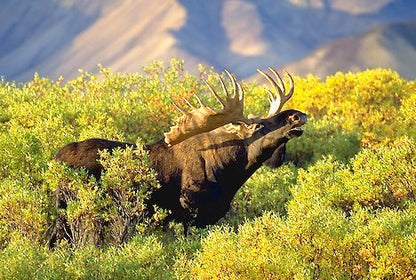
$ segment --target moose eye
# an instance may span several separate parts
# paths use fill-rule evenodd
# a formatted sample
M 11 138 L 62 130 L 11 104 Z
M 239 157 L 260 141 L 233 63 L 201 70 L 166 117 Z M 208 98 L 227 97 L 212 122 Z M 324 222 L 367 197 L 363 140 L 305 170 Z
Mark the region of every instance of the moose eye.
M 261 124 L 256 124 L 254 128 L 256 129 L 254 130 L 258 130 L 262 128 L 264 126 Z

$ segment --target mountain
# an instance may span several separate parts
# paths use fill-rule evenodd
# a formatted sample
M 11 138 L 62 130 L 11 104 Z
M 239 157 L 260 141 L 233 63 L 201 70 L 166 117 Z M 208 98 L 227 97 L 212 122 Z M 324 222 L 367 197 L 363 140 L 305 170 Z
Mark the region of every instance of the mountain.
M 360 35 L 343 38 L 320 47 L 311 54 L 304 58 L 296 62 L 284 66 L 285 69 L 298 75 L 304 76 L 310 73 L 322 77 L 333 74 L 338 71 L 358 71 L 369 68 L 381 67 L 392 68 L 399 72 L 401 75 L 410 79 L 416 79 L 416 21 L 413 22 L 392 24 L 375 28 L 370 31 Z
M 412 0 L 263 0 L 259 1 L 249 0 L 151 0 L 2 0 L 0 12 L 0 75 L 9 80 L 27 80 L 32 78 L 34 72 L 56 79 L 60 74 L 69 79 L 76 76 L 79 68 L 96 73 L 98 63 L 115 71 L 137 71 L 154 60 L 168 61 L 174 57 L 186 60 L 185 68 L 196 72 L 200 63 L 211 65 L 219 72 L 226 68 L 243 78 L 253 75 L 256 69 L 270 66 L 279 67 L 302 59 L 321 46 L 348 36 L 355 36 L 378 26 L 405 21 L 416 20 L 416 1 Z

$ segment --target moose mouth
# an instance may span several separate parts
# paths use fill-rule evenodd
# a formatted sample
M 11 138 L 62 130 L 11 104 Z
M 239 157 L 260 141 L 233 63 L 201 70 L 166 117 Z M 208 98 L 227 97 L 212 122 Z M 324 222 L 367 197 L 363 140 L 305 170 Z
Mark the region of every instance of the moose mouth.
M 290 130 L 289 129 L 288 135 L 290 138 L 299 137 L 303 134 L 303 129 L 300 127 L 296 127 L 294 128 Z

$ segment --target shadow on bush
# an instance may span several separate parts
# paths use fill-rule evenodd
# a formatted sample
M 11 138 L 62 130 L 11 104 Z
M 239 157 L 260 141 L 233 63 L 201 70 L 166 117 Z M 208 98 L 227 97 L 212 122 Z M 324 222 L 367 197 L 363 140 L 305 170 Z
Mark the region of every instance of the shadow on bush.
M 293 162 L 296 166 L 305 167 L 316 162 L 326 156 L 331 156 L 342 162 L 348 162 L 348 160 L 357 154 L 360 148 L 360 138 L 358 133 L 349 132 L 345 132 L 342 127 L 338 126 L 328 118 L 324 118 L 321 120 L 311 120 L 305 127 L 304 137 L 295 140 L 287 145 L 287 160 Z

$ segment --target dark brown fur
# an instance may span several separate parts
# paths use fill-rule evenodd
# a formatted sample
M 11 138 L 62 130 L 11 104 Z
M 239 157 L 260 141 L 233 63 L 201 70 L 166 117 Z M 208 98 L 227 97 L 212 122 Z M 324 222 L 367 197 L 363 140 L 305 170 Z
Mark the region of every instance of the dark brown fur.
M 264 166 L 265 165 L 271 168 L 277 168 L 281 166 L 284 162 L 286 158 L 286 144 L 283 144 L 280 146 L 275 150 L 270 158 L 264 162 Z
M 171 211 L 171 215 L 166 219 L 180 221 L 186 225 L 192 224 L 200 228 L 215 223 L 227 213 L 234 195 L 249 177 L 277 150 L 281 153 L 285 152 L 284 146 L 291 138 L 300 136 L 302 132 L 298 128 L 306 122 L 306 115 L 296 110 L 287 110 L 267 119 L 263 119 L 260 125 L 248 132 L 250 136 L 227 132 L 224 126 L 210 132 L 197 135 L 170 147 L 162 140 L 144 147 L 148 150 L 153 167 L 157 173 L 158 179 L 162 187 L 154 192 L 148 202 L 149 206 L 154 204 Z M 91 174 L 99 178 L 103 168 L 98 162 L 98 151 L 104 149 L 112 150 L 117 147 L 124 148 L 131 144 L 101 139 L 89 139 L 83 141 L 69 144 L 61 149 L 56 155 L 56 160 L 64 162 L 73 168 L 83 167 Z M 53 244 L 62 235 L 55 231 L 52 236 L 51 240 Z M 59 231 L 63 226 L 57 224 L 55 228 Z M 57 223 L 63 222 L 58 218 Z M 280 153 L 279 158 L 284 158 Z M 62 201 L 60 205 L 66 205 Z

